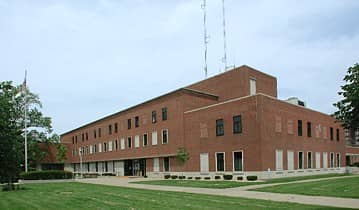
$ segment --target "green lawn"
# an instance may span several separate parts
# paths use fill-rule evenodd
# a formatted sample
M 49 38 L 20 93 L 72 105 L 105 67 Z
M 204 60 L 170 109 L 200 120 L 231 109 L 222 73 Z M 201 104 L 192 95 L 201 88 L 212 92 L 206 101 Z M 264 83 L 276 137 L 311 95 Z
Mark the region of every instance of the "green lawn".
M 304 205 L 291 203 L 275 202 L 260 200 L 207 195 L 173 192 L 156 191 L 126 188 L 109 186 L 78 183 L 52 183 L 50 184 L 25 184 L 25 190 L 10 192 L 0 192 L 0 209 L 57 209 L 232 209 L 324 209 L 336 209 L 327 207 Z
M 256 189 L 256 191 L 273 192 L 280 193 L 301 194 L 305 195 L 328 196 L 336 197 L 355 198 L 359 198 L 359 175 L 354 177 L 349 177 L 341 179 L 327 180 L 318 181 L 305 183 L 297 183 L 281 185 Z
M 131 183 L 138 184 L 161 185 L 168 186 L 192 187 L 203 188 L 213 188 L 220 189 L 238 187 L 259 184 L 278 183 L 295 181 L 311 179 L 334 177 L 347 176 L 343 174 L 324 174 L 322 175 L 304 176 L 298 177 L 294 177 L 280 178 L 263 181 L 258 182 L 236 181 L 228 181 L 202 180 L 177 180 L 179 179 L 171 180 L 173 179 L 163 180 L 144 181 L 138 182 L 133 182 Z

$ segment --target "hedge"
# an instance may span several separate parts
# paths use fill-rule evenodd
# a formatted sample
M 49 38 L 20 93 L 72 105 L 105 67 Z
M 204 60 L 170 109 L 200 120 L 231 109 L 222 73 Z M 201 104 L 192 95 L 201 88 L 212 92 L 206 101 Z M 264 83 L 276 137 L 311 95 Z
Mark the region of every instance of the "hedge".
M 73 178 L 73 173 L 69 171 L 55 170 L 49 170 L 47 171 L 38 171 L 22 172 L 20 175 L 20 179 L 29 180 L 38 180 L 55 179 L 69 179 Z
M 172 174 L 171 179 L 177 179 L 179 177 L 177 175 L 173 175 Z
M 232 180 L 233 179 L 233 175 L 228 174 L 224 174 L 223 177 L 224 180 Z
M 185 179 L 187 177 L 183 176 L 180 176 L 177 178 L 181 179 Z
M 254 181 L 258 179 L 258 177 L 256 176 L 248 176 L 246 177 L 248 181 Z
M 165 176 L 164 174 L 164 179 L 168 179 L 171 178 L 171 175 L 167 174 Z
M 216 181 L 217 180 L 221 179 L 221 177 L 217 175 L 215 177 Z

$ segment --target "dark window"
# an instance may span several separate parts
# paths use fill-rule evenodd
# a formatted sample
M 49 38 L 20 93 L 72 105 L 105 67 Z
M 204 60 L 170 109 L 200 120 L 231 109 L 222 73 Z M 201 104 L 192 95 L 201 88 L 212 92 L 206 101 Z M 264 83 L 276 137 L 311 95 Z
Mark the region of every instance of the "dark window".
M 333 168 L 334 166 L 334 153 L 330 153 L 330 168 Z
M 117 133 L 118 133 L 118 123 L 115 123 L 114 126 L 114 132 Z
M 107 150 L 107 144 L 105 143 L 103 143 L 103 151 L 106 152 Z
M 243 158 L 242 156 L 242 152 L 234 152 L 234 171 L 243 171 L 243 166 L 242 162 Z
M 84 133 L 82 133 L 82 143 L 84 140 Z
M 302 120 L 298 120 L 298 136 L 302 136 Z
M 167 108 L 165 107 L 163 108 L 162 109 L 162 119 L 163 121 L 167 120 Z
M 112 133 L 112 125 L 109 125 L 108 127 L 109 135 L 113 134 Z
M 72 140 L 72 144 L 75 144 L 75 139 L 73 135 Z
M 340 167 L 340 155 L 338 152 L 336 155 L 336 167 Z
M 75 144 L 77 144 L 77 134 L 75 137 Z
M 88 140 L 88 133 L 86 131 L 85 136 L 86 140 Z
M 129 149 L 130 148 L 132 147 L 132 141 L 131 137 L 128 137 L 128 143 L 127 141 L 128 145 L 127 143 Z
M 303 156 L 303 152 L 299 152 L 298 155 L 298 169 L 303 169 L 303 158 L 304 160 Z
M 333 140 L 334 139 L 333 134 L 334 136 L 333 131 L 334 133 L 333 128 L 334 127 L 330 127 L 330 140 Z
M 118 140 L 115 140 L 115 150 L 118 150 Z
M 308 169 L 312 168 L 312 154 L 313 153 L 309 152 L 307 154 L 307 168 L 310 168 Z
M 162 130 L 162 144 L 167 144 L 168 142 L 168 131 L 166 130 Z
M 336 140 L 339 141 L 340 140 L 339 129 L 336 129 Z
M 96 138 L 96 130 L 95 129 L 93 133 L 95 140 Z
M 156 111 L 152 111 L 152 123 L 156 123 L 157 122 Z
M 223 119 L 219 119 L 217 120 L 216 121 L 216 136 L 223 136 L 224 134 L 224 124 Z
M 147 146 L 148 142 L 148 138 L 147 134 L 144 134 L 143 137 L 143 146 Z
M 216 153 L 216 170 L 219 171 L 224 171 L 224 153 Z
M 136 128 L 139 127 L 139 117 L 137 115 L 135 118 L 135 126 Z
M 169 171 L 169 165 L 170 167 L 169 163 L 170 165 L 169 161 L 169 157 L 164 157 L 164 171 L 167 172 Z
M 101 137 L 101 128 L 98 128 L 98 137 Z
M 241 115 L 237 115 L 239 116 L 234 116 L 233 119 L 233 133 L 242 133 L 242 128 Z
M 307 122 L 307 136 L 310 137 L 312 136 L 311 131 L 311 122 Z
M 129 129 L 131 129 L 131 119 L 129 119 L 127 120 L 128 128 Z
M 97 145 L 95 145 L 97 144 L 93 145 L 93 153 L 96 153 L 97 151 Z

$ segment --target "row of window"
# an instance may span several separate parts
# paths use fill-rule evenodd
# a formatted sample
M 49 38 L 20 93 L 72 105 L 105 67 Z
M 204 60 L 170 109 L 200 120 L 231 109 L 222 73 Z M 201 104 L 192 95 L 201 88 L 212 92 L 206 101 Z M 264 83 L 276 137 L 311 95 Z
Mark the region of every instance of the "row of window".
M 303 136 L 303 124 L 302 120 L 298 120 L 298 126 L 297 128 L 298 132 L 298 136 Z M 312 137 L 312 124 L 311 122 L 307 122 L 307 137 Z M 334 131 L 333 127 L 330 127 L 330 140 L 334 140 Z M 340 136 L 339 129 L 336 129 L 336 140 L 338 141 L 340 140 Z
M 83 147 L 79 147 L 78 150 L 79 154 L 84 155 L 94 154 L 100 152 L 107 152 L 116 151 L 120 149 L 123 150 L 127 147 L 129 149 L 133 147 L 133 140 L 131 136 L 130 136 L 126 138 L 128 139 L 122 138 L 121 137 L 120 141 L 117 140 L 100 143 L 92 145 L 88 145 Z M 162 144 L 168 144 L 169 137 L 168 136 L 168 129 L 163 129 L 161 132 L 161 136 Z M 149 142 L 148 134 L 146 133 L 142 135 L 142 146 L 144 147 L 148 146 Z M 134 138 L 134 146 L 135 148 L 139 148 L 141 143 L 140 142 L 140 137 L 141 136 L 137 135 Z M 157 131 L 153 131 L 155 132 L 152 132 L 151 141 L 152 139 L 152 145 L 157 145 Z M 77 154 L 77 150 L 73 148 L 72 152 L 72 156 L 78 155 Z
M 235 151 L 233 152 L 232 153 L 233 167 L 233 171 L 243 171 L 243 151 Z M 215 155 L 215 167 L 217 172 L 224 172 L 225 170 L 225 152 L 216 152 Z M 200 171 L 201 173 L 205 173 L 209 172 L 209 154 L 207 153 L 201 153 L 200 156 Z
M 242 133 L 242 124 L 241 115 L 236 115 L 238 116 L 233 116 L 233 124 L 232 122 L 233 128 L 233 133 L 235 134 Z M 224 134 L 224 120 L 222 119 L 217 119 L 216 122 L 216 136 L 223 136 Z
M 114 129 L 114 133 L 118 133 L 118 123 L 114 123 L 112 126 L 112 124 L 108 125 L 108 133 L 110 136 L 113 132 L 113 127 Z M 93 136 L 95 140 L 97 137 L 101 137 L 101 128 L 96 129 L 93 130 Z M 162 110 L 162 121 L 168 120 L 167 119 L 167 107 L 163 107 Z M 157 122 L 157 114 L 155 110 L 153 110 L 151 115 L 152 121 L 153 124 Z M 135 116 L 134 120 L 134 124 L 135 128 L 139 127 L 140 123 L 138 122 L 140 121 L 139 116 Z M 86 132 L 81 134 L 82 138 L 82 142 L 84 142 L 86 140 L 88 140 L 88 132 Z M 132 125 L 132 119 L 127 119 L 127 129 L 131 129 Z M 77 135 L 72 137 L 72 144 L 77 144 Z

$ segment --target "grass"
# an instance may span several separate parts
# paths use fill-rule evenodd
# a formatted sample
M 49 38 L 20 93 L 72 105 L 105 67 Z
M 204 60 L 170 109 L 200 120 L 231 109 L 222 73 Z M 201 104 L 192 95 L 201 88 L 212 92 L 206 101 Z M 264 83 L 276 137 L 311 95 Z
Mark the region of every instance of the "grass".
M 306 205 L 291 203 L 277 202 L 220 196 L 194 194 L 186 193 L 145 190 L 110 186 L 99 185 L 78 183 L 50 183 L 48 184 L 26 184 L 24 190 L 9 192 L 0 192 L 0 209 L 4 210 L 7 209 L 71 209 L 209 209 L 302 209 L 338 209 L 326 207 Z
M 281 183 L 303 180 L 314 179 L 334 177 L 347 176 L 343 174 L 323 174 L 321 175 L 304 176 L 298 177 L 294 177 L 278 178 L 259 182 L 225 181 L 219 181 L 213 180 L 209 181 L 193 180 L 174 180 L 170 179 L 166 180 L 155 180 L 149 181 L 133 182 L 131 183 L 138 184 L 161 185 L 166 186 L 192 187 L 203 188 L 212 188 L 221 189 L 237 187 L 252 185 L 257 184 Z
M 359 176 L 353 176 L 355 177 L 350 177 L 342 179 L 326 180 L 317 181 L 305 183 L 297 183 L 281 185 L 274 186 L 255 189 L 256 191 L 271 192 L 279 193 L 296 194 L 310 195 L 321 196 L 342 197 L 347 198 L 359 198 Z

